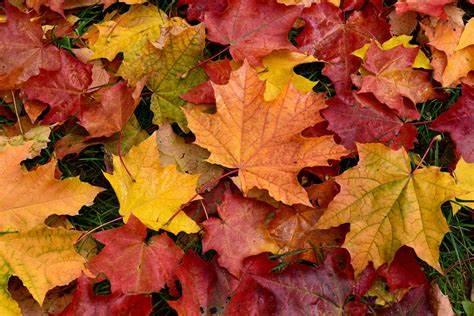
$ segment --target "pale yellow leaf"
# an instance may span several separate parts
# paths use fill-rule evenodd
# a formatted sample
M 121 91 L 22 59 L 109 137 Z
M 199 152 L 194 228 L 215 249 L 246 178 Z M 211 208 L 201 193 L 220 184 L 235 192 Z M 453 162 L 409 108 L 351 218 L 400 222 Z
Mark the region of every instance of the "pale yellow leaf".
M 415 249 L 417 256 L 441 272 L 439 261 L 439 247 L 442 239 L 449 229 L 440 207 L 442 203 L 452 198 L 461 191 L 457 189 L 453 178 L 448 174 L 435 167 L 428 167 L 412 171 L 408 154 L 402 149 L 395 151 L 381 144 L 358 144 L 359 164 L 336 177 L 336 181 L 341 187 L 341 191 L 330 204 L 317 225 L 318 228 L 329 228 L 345 223 L 350 223 L 350 231 L 346 237 L 344 245 L 351 253 L 353 267 L 360 273 L 371 260 L 376 267 L 392 260 L 395 253 L 403 245 L 407 245 Z

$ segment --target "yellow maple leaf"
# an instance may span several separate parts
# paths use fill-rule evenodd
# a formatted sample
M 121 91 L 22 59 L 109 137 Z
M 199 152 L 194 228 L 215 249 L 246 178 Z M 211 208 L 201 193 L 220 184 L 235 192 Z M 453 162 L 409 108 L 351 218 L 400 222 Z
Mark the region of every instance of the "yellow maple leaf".
M 148 45 L 150 41 L 156 40 L 160 35 L 162 27 L 168 22 L 168 18 L 165 13 L 160 10 L 155 6 L 138 5 L 132 6 L 129 11 L 121 15 L 116 15 L 105 21 L 94 25 L 92 28 L 85 36 L 89 41 L 90 49 L 94 52 L 90 59 L 105 58 L 112 61 L 119 52 L 123 53 L 124 57 L 123 64 L 139 62 L 142 55 L 142 51 L 144 47 Z
M 11 275 L 18 276 L 37 302 L 42 304 L 48 290 L 61 285 L 65 285 L 80 276 L 85 260 L 74 250 L 74 244 L 81 233 L 59 228 L 51 228 L 44 225 L 40 225 L 26 232 L 18 232 L 4 233 L 0 235 L 0 315 L 21 315 L 18 305 L 10 296 L 8 292 L 8 281 Z
M 457 164 L 454 172 L 457 184 L 461 190 L 468 192 L 462 195 L 456 196 L 456 198 L 460 199 L 459 203 L 467 206 L 474 209 L 474 163 L 470 163 L 466 162 L 462 157 Z M 453 209 L 456 213 L 459 209 L 459 205 L 453 203 Z
M 116 193 L 120 206 L 120 213 L 123 217 L 126 223 L 132 213 L 143 223 L 153 230 L 163 229 L 176 234 L 182 231 L 189 233 L 194 233 L 200 230 L 198 225 L 180 209 L 181 205 L 189 201 L 196 193 L 196 187 L 199 175 L 190 175 L 178 172 L 175 165 L 161 166 L 157 144 L 156 133 L 137 146 L 132 148 L 121 163 L 120 157 L 113 155 L 113 161 L 114 169 L 113 174 L 104 174 Z
M 302 76 L 297 74 L 293 71 L 294 67 L 300 64 L 314 62 L 318 60 L 314 57 L 299 53 L 283 50 L 285 51 L 275 51 L 263 58 L 264 69 L 259 69 L 259 78 L 266 81 L 266 88 L 264 94 L 264 100 L 269 101 L 275 99 L 289 82 L 292 82 L 295 87 L 302 92 L 310 92 L 316 83 Z
M 302 136 L 301 131 L 323 120 L 318 112 L 325 107 L 323 96 L 313 93 L 302 94 L 289 83 L 275 100 L 268 102 L 263 99 L 265 83 L 259 79 L 256 71 L 245 61 L 240 69 L 232 73 L 228 85 L 213 85 L 216 98 L 217 114 L 204 114 L 197 109 L 185 110 L 189 127 L 196 136 L 196 143 L 210 151 L 209 162 L 232 168 L 238 168 L 241 185 L 245 195 L 254 187 L 268 190 L 269 194 L 274 198 L 288 204 L 300 203 L 310 205 L 306 191 L 298 184 L 297 173 L 306 166 L 327 165 L 329 159 L 337 159 L 348 153 L 344 147 L 335 144 L 331 136 L 308 138 Z
M 389 50 L 393 48 L 401 45 L 406 48 L 418 47 L 418 45 L 410 44 L 411 39 L 412 41 L 412 36 L 404 35 L 400 35 L 398 36 L 394 36 L 388 40 L 381 44 L 377 41 L 375 41 L 378 46 L 384 50 Z M 414 68 L 433 69 L 428 58 L 420 48 L 412 66 Z M 352 54 L 362 59 L 364 59 L 369 48 L 371 44 L 365 44 L 364 46 L 356 50 Z
M 471 18 L 465 26 L 460 38 L 458 44 L 456 48 L 456 51 L 463 49 L 469 46 L 474 45 L 474 18 Z
M 40 224 L 49 216 L 53 214 L 70 215 L 75 215 L 82 206 L 92 202 L 94 198 L 102 189 L 82 182 L 77 178 L 69 178 L 62 180 L 57 180 L 54 176 L 56 163 L 53 161 L 38 167 L 32 171 L 27 171 L 19 165 L 23 160 L 30 157 L 32 142 L 27 142 L 20 146 L 6 145 L 4 150 L 0 152 L 0 160 L 2 164 L 0 171 L 0 186 L 2 190 L 0 194 L 0 231 L 10 231 L 25 230 Z
M 443 236 L 450 230 L 439 207 L 443 202 L 452 198 L 459 192 L 452 177 L 447 173 L 441 172 L 439 168 L 429 167 L 418 169 L 412 172 L 409 157 L 404 149 L 394 151 L 381 144 L 358 144 L 359 164 L 336 178 L 336 182 L 341 186 L 341 191 L 330 204 L 316 226 L 320 228 L 327 228 L 350 222 L 350 231 L 347 235 L 343 246 L 350 251 L 354 269 L 360 273 L 371 260 L 376 268 L 386 262 L 390 262 L 398 249 L 403 245 L 407 245 L 415 249 L 418 256 L 433 267 L 441 271 L 439 263 L 439 247 Z

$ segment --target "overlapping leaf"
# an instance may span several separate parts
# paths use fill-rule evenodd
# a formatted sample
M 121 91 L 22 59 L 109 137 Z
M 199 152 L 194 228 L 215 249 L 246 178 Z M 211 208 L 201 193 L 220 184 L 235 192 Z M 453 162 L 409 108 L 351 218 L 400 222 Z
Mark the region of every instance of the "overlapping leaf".
M 439 246 L 443 237 L 449 230 L 445 219 L 440 209 L 441 203 L 452 198 L 458 194 L 453 178 L 435 167 L 426 167 L 412 171 L 406 150 L 393 151 L 381 144 L 359 144 L 358 149 L 360 160 L 359 165 L 347 171 L 335 179 L 341 187 L 341 191 L 330 204 L 316 227 L 326 228 L 350 222 L 351 228 L 345 239 L 344 247 L 350 250 L 354 267 L 359 273 L 371 260 L 376 267 L 392 260 L 395 253 L 403 244 L 413 247 L 420 258 L 439 270 Z
M 325 107 L 323 99 L 315 94 L 301 94 L 291 85 L 287 85 L 276 99 L 270 102 L 263 101 L 265 83 L 259 80 L 256 72 L 246 62 L 240 69 L 232 73 L 229 83 L 222 86 L 214 85 L 217 103 L 217 113 L 212 115 L 201 113 L 196 110 L 187 110 L 186 114 L 190 129 L 197 135 L 196 143 L 210 151 L 209 162 L 219 164 L 226 167 L 239 169 L 239 177 L 245 194 L 254 187 L 268 190 L 271 196 L 288 204 L 299 203 L 309 205 L 307 194 L 298 184 L 296 174 L 306 166 L 326 165 L 329 159 L 338 159 L 347 153 L 344 148 L 335 144 L 330 136 L 314 138 L 301 137 L 300 131 L 321 121 L 319 110 Z

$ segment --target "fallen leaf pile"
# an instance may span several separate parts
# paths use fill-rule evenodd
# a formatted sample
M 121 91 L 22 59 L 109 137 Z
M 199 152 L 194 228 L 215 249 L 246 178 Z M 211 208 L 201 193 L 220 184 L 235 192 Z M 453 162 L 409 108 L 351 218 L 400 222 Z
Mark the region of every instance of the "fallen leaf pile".
M 456 268 L 456 263 L 448 267 L 441 259 L 443 239 L 450 234 L 451 217 L 468 216 L 471 229 L 474 201 L 474 42 L 474 1 L 426 0 L 187 0 L 169 1 L 123 0 L 40 1 L 6 0 L 0 4 L 0 315 L 454 315 L 446 288 L 440 289 L 434 280 Z M 463 300 L 464 312 L 474 311 L 474 303 Z M 460 263 L 472 262 L 472 256 Z

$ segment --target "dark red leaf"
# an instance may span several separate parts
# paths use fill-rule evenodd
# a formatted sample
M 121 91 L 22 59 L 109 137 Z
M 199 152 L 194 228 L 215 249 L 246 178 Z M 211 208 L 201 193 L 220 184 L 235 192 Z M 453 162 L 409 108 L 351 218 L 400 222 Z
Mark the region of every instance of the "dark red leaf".
M 336 93 L 340 98 L 349 95 L 352 86 L 351 79 L 351 75 L 359 69 L 361 60 L 351 53 L 360 48 L 365 44 L 375 39 L 382 42 L 390 37 L 389 26 L 384 17 L 383 18 L 373 5 L 366 5 L 363 11 L 354 11 L 346 21 L 343 13 L 340 9 L 329 3 L 323 2 L 324 3 L 315 4 L 303 11 L 302 18 L 306 23 L 302 32 L 297 36 L 296 40 L 301 50 L 307 53 L 315 55 L 318 59 L 327 62 L 323 70 L 323 74 L 329 77 L 335 86 Z
M 232 277 L 222 269 L 221 269 L 213 262 L 206 262 L 193 252 L 188 252 L 184 257 L 182 262 L 176 271 L 176 275 L 181 284 L 182 290 L 182 295 L 178 301 L 168 301 L 169 305 L 177 311 L 179 315 L 197 315 L 219 313 L 223 311 L 227 303 L 227 298 L 231 295 L 232 289 Z
M 72 302 L 59 316 L 87 316 L 106 315 L 129 316 L 138 316 L 149 315 L 152 310 L 151 296 L 141 295 L 134 295 L 130 296 L 117 292 L 105 296 L 94 294 L 93 285 L 85 275 L 82 275 L 78 280 L 77 288 L 74 294 Z
M 446 112 L 441 115 L 432 123 L 431 128 L 435 130 L 449 133 L 456 145 L 456 149 L 467 162 L 474 162 L 474 87 L 463 85 L 462 88 L 462 94 L 454 105 L 451 106 Z
M 401 147 L 408 149 L 412 149 L 416 140 L 417 130 L 413 125 L 402 121 L 395 113 L 369 95 L 359 94 L 345 100 L 336 97 L 327 101 L 328 108 L 321 111 L 322 115 L 329 123 L 328 129 L 336 133 L 340 138 L 343 145 L 350 149 L 355 149 L 355 142 L 366 143 L 379 142 L 387 145 L 394 149 L 398 149 Z
M 397 252 L 392 262 L 388 265 L 384 265 L 378 269 L 378 274 L 385 278 L 390 289 L 392 291 L 403 288 L 410 288 L 426 284 L 429 284 L 422 269 L 417 260 L 416 254 L 412 248 L 403 245 Z

